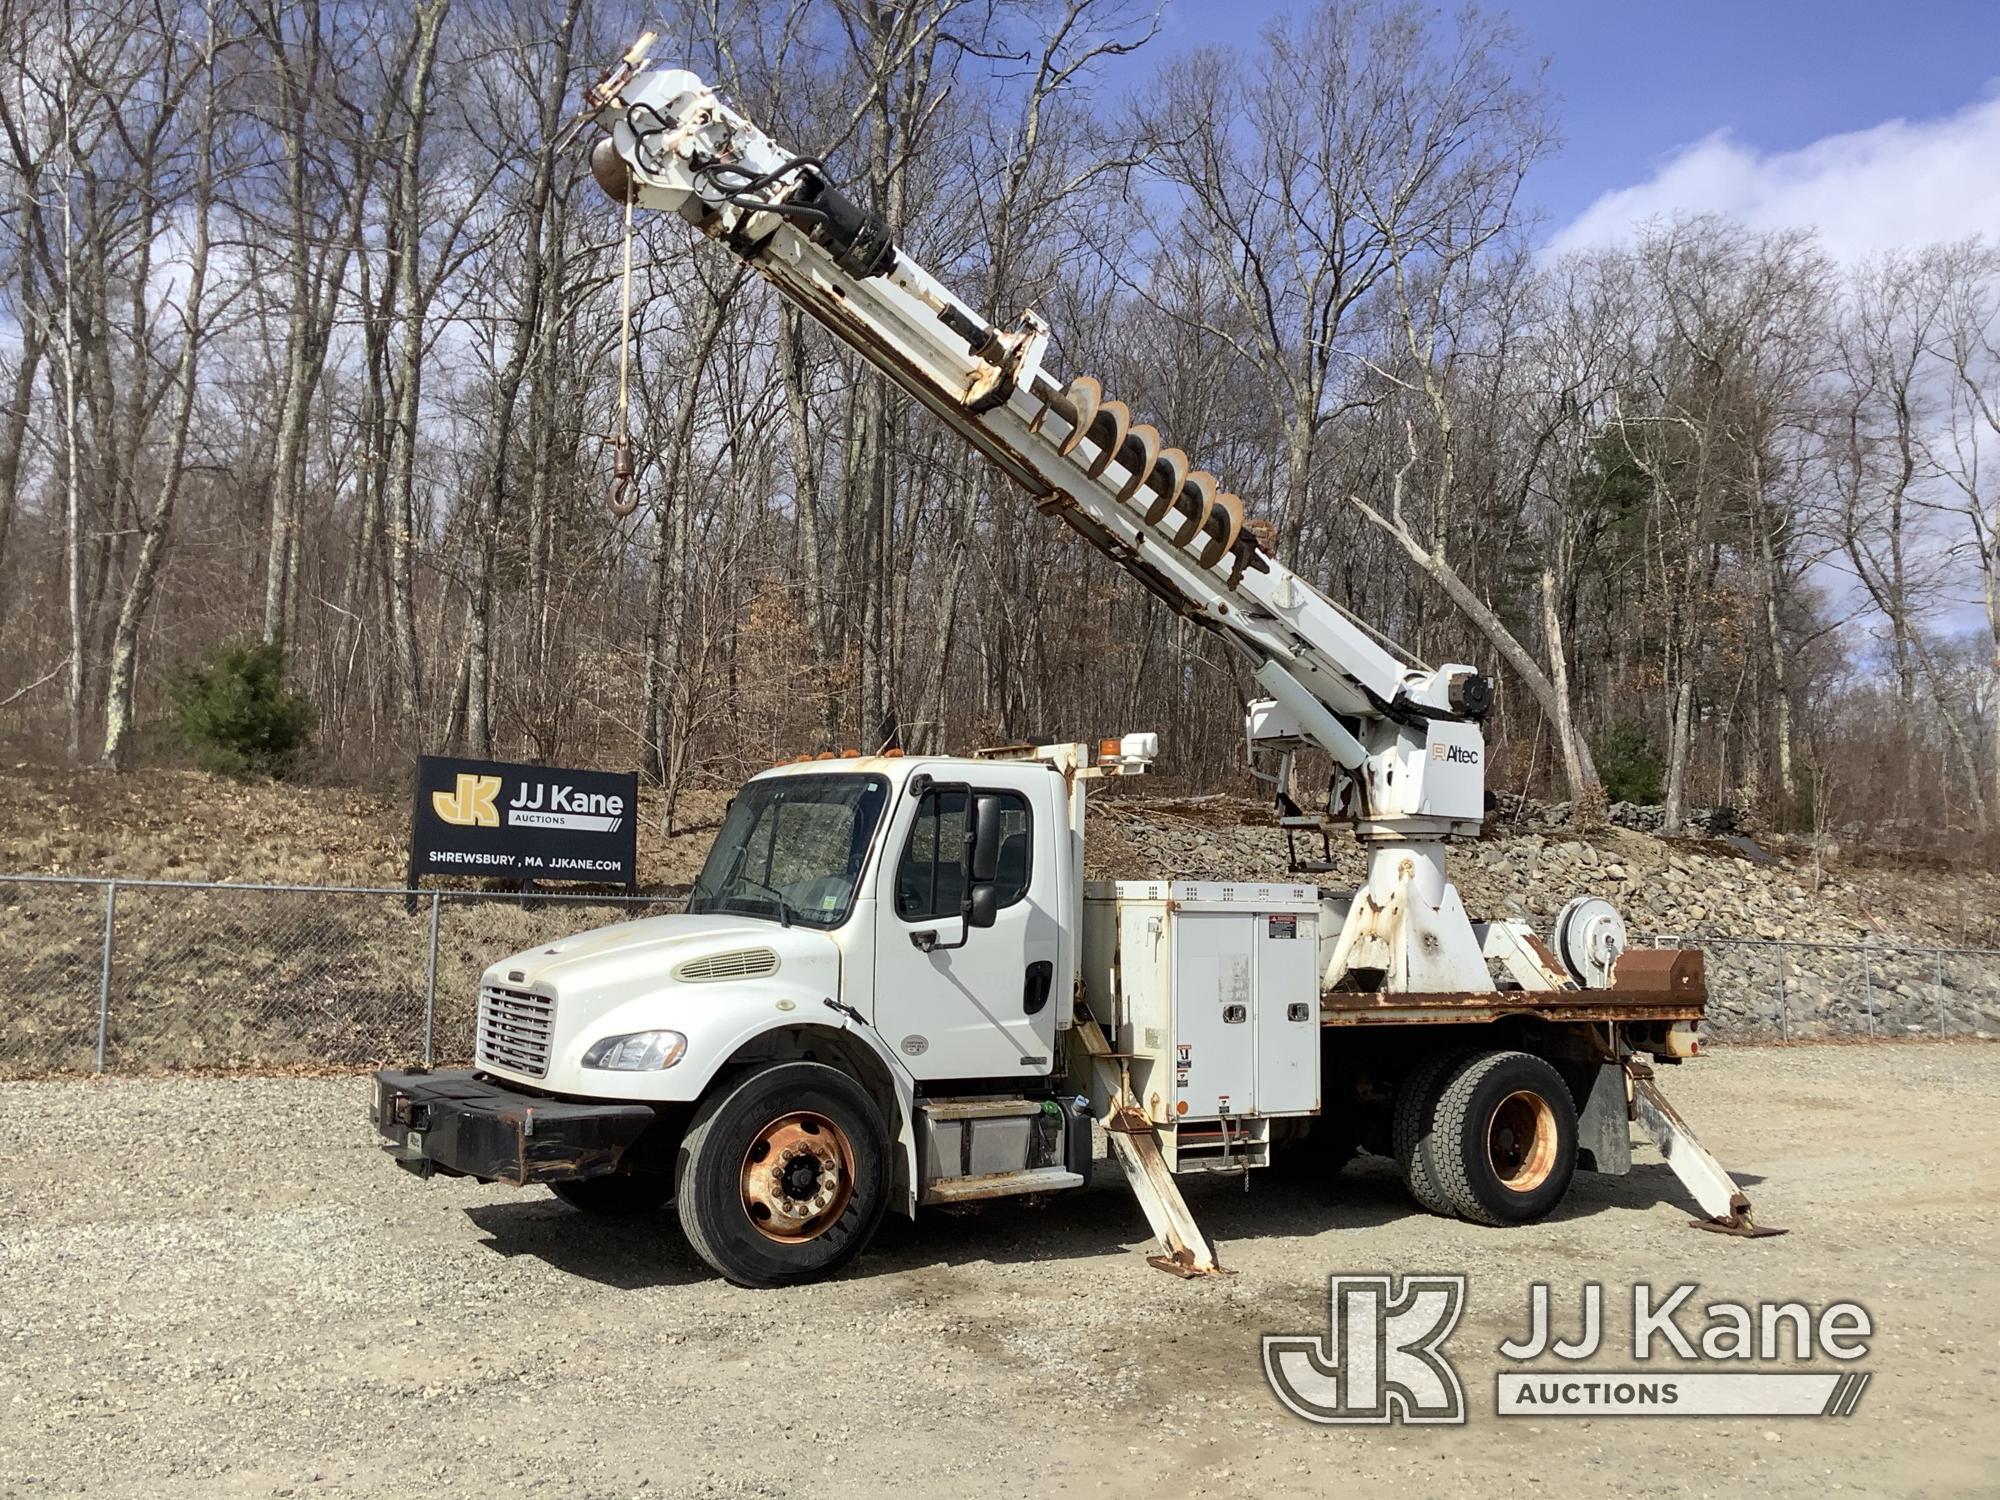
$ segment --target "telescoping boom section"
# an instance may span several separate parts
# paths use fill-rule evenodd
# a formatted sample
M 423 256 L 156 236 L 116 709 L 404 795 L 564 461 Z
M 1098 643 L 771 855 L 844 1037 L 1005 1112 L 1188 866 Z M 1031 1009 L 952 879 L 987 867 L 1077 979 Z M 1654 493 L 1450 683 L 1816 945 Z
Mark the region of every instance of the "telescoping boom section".
M 1491 684 L 1470 666 L 1427 667 L 1388 645 L 1270 553 L 1270 529 L 1247 517 L 1243 500 L 1085 373 L 1064 380 L 1047 366 L 1048 326 L 1030 310 L 1008 328 L 990 324 L 913 258 L 884 221 L 840 192 L 824 162 L 784 149 L 689 71 L 645 69 L 646 39 L 588 95 L 585 117 L 609 126 L 590 157 L 597 182 L 620 203 L 675 213 L 745 262 L 939 417 L 1013 480 L 1184 618 L 1214 631 L 1241 653 L 1265 695 L 1248 708 L 1246 741 L 1274 757 L 1279 811 L 1290 828 L 1349 826 L 1374 849 L 1367 901 L 1357 901 L 1342 966 L 1381 975 L 1384 988 L 1488 989 L 1479 943 L 1444 874 L 1444 841 L 1477 833 L 1485 805 L 1480 718 L 1491 703 Z M 1308 817 L 1292 794 L 1293 752 L 1322 749 L 1335 766 L 1323 812 Z

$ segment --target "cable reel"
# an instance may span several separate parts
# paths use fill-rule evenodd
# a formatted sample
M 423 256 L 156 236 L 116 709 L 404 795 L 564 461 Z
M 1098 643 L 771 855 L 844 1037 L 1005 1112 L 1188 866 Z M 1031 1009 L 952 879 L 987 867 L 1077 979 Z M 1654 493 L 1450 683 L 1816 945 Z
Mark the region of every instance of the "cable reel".
M 1565 968 L 1583 988 L 1601 989 L 1610 987 L 1614 965 L 1627 946 L 1627 933 L 1621 916 L 1612 904 L 1600 897 L 1578 896 L 1567 903 L 1558 916 L 1554 930 L 1554 946 Z

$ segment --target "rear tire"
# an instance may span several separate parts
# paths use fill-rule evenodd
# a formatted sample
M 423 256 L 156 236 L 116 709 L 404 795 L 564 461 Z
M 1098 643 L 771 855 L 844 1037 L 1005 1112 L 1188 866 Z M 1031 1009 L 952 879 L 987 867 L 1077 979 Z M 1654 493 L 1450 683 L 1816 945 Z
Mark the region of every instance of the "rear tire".
M 876 1106 L 851 1077 L 821 1063 L 772 1064 L 725 1083 L 702 1106 L 682 1142 L 676 1196 L 680 1222 L 694 1252 L 729 1281 L 753 1289 L 816 1281 L 832 1274 L 863 1250 L 879 1226 L 889 1193 L 888 1135 Z
M 1520 1051 L 1478 1053 L 1461 1061 L 1445 1082 L 1419 1153 L 1432 1179 L 1454 1211 L 1471 1222 L 1492 1226 L 1524 1224 L 1544 1217 L 1565 1197 L 1576 1169 L 1577 1113 L 1566 1083 L 1545 1059 Z
M 649 1173 L 641 1175 L 612 1174 L 590 1179 L 552 1183 L 551 1187 L 556 1197 L 573 1209 L 602 1217 L 632 1217 L 654 1212 L 664 1205 L 672 1195 L 672 1180 L 664 1174 Z
M 1406 1075 L 1395 1096 L 1392 1115 L 1392 1152 L 1411 1197 L 1426 1211 L 1442 1216 L 1452 1216 L 1456 1211 L 1453 1203 L 1433 1177 L 1421 1149 L 1447 1075 L 1462 1061 L 1464 1053 L 1452 1052 L 1424 1058 Z

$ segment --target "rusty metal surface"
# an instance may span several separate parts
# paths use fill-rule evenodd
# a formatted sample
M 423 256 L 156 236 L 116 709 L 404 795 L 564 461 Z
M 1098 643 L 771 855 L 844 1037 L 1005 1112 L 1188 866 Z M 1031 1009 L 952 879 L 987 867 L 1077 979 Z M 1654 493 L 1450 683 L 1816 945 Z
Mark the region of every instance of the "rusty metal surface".
M 626 1149 L 653 1122 L 653 1111 L 645 1105 L 589 1105 L 525 1094 L 488 1083 L 466 1070 L 412 1073 L 384 1070 L 376 1075 L 377 1125 L 392 1152 L 414 1170 L 427 1173 L 433 1168 L 517 1186 L 592 1178 L 615 1170 Z
M 1696 948 L 1661 949 L 1626 949 L 1614 962 L 1610 988 L 1616 994 L 1704 1002 L 1707 995 L 1703 954 Z
M 1129 1094 L 1116 1054 L 1095 1018 L 1080 1012 L 1073 1032 L 1113 1100 L 1103 1123 L 1111 1155 L 1124 1172 L 1164 1254 L 1149 1257 L 1149 1264 L 1181 1277 L 1227 1274 L 1186 1204 L 1161 1152 L 1153 1123 Z
M 1478 1023 L 1523 1016 L 1548 1021 L 1581 1022 L 1698 1020 L 1703 1016 L 1702 1002 L 1618 994 L 1610 991 L 1571 990 L 1563 991 L 1491 991 L 1435 993 L 1331 992 L 1321 994 L 1321 1024 L 1328 1027 Z
M 1553 987 L 1562 988 L 1573 985 L 1574 981 L 1560 959 L 1539 935 L 1531 931 L 1522 935 L 1524 942 L 1538 965 Z
M 1730 1213 L 1722 1217 L 1705 1219 L 1690 1219 L 1691 1226 L 1706 1231 L 1746 1238 L 1774 1237 L 1788 1233 L 1788 1229 L 1755 1224 L 1747 1196 L 1739 1192 L 1732 1196 Z
M 755 1229 L 765 1237 L 782 1243 L 797 1243 L 816 1238 L 839 1221 L 852 1196 L 855 1177 L 852 1147 L 835 1121 L 813 1111 L 788 1112 L 765 1124 L 747 1149 L 740 1172 L 740 1200 Z
M 1087 1180 L 1079 1173 L 1062 1166 L 1045 1166 L 1008 1171 L 941 1178 L 926 1184 L 920 1201 L 929 1206 L 945 1206 L 1040 1191 L 1059 1191 L 1082 1186 Z
M 1703 1018 L 1706 1001 L 1705 973 L 1700 949 L 1629 949 L 1618 957 L 1610 989 L 1569 988 L 1544 991 L 1380 992 L 1324 991 L 1320 1003 L 1323 1026 L 1477 1023 L 1521 1016 L 1564 1022 L 1696 1021 Z M 1560 966 L 1541 940 L 1531 936 L 1528 941 L 1537 958 L 1560 972 Z

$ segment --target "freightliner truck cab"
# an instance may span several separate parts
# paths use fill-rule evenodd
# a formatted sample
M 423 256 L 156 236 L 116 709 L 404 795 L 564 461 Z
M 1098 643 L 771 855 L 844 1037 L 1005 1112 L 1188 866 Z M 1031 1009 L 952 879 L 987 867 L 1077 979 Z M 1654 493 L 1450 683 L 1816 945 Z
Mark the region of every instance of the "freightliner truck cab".
M 733 800 L 683 914 L 650 917 L 579 934 L 499 960 L 481 978 L 473 1071 L 379 1075 L 377 1119 L 398 1155 L 414 1169 L 549 1186 L 585 1210 L 638 1213 L 675 1198 L 695 1248 L 733 1279 L 765 1285 L 827 1273 L 866 1242 L 886 1208 L 1079 1186 L 1088 1172 L 1090 1121 L 1079 1088 L 1054 1089 L 1065 1067 L 1057 1032 L 1070 1024 L 1079 959 L 1084 746 L 1032 756 L 819 758 L 779 766 L 749 781 Z M 1151 735 L 1104 745 L 1095 773 L 1140 771 L 1157 748 Z

